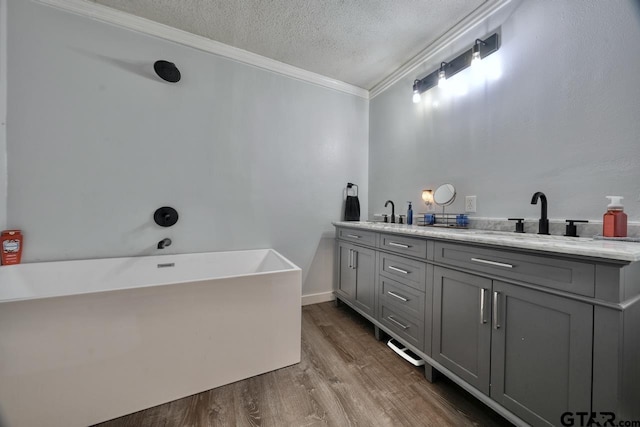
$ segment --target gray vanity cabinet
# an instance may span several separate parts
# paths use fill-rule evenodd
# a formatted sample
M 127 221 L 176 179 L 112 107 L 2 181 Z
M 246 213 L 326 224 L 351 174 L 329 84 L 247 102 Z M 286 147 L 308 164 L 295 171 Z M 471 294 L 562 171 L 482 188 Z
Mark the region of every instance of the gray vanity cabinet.
M 434 267 L 434 279 L 433 358 L 454 373 L 532 425 L 557 425 L 564 411 L 581 411 L 590 407 L 591 382 L 593 307 L 586 303 L 498 281 L 441 267 Z
M 432 358 L 467 382 L 484 393 L 489 395 L 491 338 L 490 309 L 490 296 L 492 280 L 441 267 L 435 266 L 434 274 Z
M 337 283 L 338 285 L 336 292 L 341 296 L 347 299 L 351 302 L 355 299 L 356 287 L 356 276 L 357 270 L 352 268 L 352 261 L 354 246 L 343 242 L 338 242 L 337 247 L 337 257 L 339 278 Z
M 425 376 L 432 381 L 435 368 L 517 425 L 526 423 L 535 426 L 561 425 L 563 413 L 613 412 L 619 420 L 640 419 L 640 340 L 637 333 L 640 326 L 640 262 L 601 256 L 592 243 L 577 241 L 571 245 L 588 254 L 568 253 L 563 255 L 540 249 L 522 248 L 491 243 L 495 238 L 489 233 L 487 242 L 478 242 L 475 233 L 466 235 L 474 243 L 452 240 L 465 234 L 451 233 L 451 240 L 441 237 L 442 230 L 430 231 L 435 237 L 419 237 L 415 228 L 407 228 L 406 233 L 365 230 L 344 225 L 336 228 L 336 263 L 337 297 L 368 318 L 376 327 L 377 337 L 381 331 L 406 345 L 426 362 Z
M 562 412 L 580 412 L 591 406 L 593 305 L 493 280 L 492 297 L 492 309 L 491 364 L 491 398 L 532 425 L 560 424 Z
M 374 250 L 358 246 L 343 242 L 339 242 L 337 246 L 337 261 L 339 262 L 338 271 L 339 273 L 337 294 L 371 317 L 375 317 L 375 280 L 376 270 L 375 265 L 376 253 Z

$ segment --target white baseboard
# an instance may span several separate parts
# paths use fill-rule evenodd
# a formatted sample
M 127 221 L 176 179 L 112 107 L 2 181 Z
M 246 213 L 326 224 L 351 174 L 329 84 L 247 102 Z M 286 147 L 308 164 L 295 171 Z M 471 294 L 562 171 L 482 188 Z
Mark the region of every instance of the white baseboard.
M 335 300 L 335 296 L 332 290 L 328 292 L 318 293 L 314 294 L 304 295 L 302 297 L 302 306 L 314 304 L 331 301 Z

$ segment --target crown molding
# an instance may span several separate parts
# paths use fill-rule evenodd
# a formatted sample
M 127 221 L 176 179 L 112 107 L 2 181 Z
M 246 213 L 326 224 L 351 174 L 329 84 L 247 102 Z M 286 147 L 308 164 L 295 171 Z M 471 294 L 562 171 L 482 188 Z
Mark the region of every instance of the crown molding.
M 489 18 L 497 14 L 510 4 L 514 0 L 489 0 L 459 22 L 453 27 L 431 44 L 406 63 L 370 89 L 369 98 L 372 99 L 383 92 L 397 82 L 416 70 L 422 64 L 432 60 L 451 44 L 466 36 L 469 32 Z
M 237 48 L 163 24 L 143 18 L 93 2 L 84 0 L 31 0 L 38 3 L 123 28 L 139 32 L 230 59 L 278 74 L 326 88 L 368 99 L 369 91 L 365 89 L 290 65 L 241 49 Z

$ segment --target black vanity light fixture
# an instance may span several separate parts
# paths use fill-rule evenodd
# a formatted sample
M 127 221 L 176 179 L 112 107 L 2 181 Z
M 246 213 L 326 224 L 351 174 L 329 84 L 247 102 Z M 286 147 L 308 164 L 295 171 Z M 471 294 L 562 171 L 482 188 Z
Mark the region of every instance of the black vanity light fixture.
M 421 79 L 416 79 L 413 84 L 413 102 L 418 103 L 421 99 L 421 94 L 436 86 L 442 87 L 446 84 L 446 80 L 461 71 L 471 66 L 477 64 L 484 58 L 495 52 L 499 49 L 499 36 L 497 32 L 484 39 L 476 39 L 472 47 L 466 50 L 453 59 L 448 62 L 441 62 L 440 67 L 436 70 Z

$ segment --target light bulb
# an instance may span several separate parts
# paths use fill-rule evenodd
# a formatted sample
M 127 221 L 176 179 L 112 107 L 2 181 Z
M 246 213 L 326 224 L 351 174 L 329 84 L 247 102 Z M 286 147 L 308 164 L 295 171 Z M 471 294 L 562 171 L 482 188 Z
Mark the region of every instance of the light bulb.
M 426 189 L 422 191 L 422 198 L 426 205 L 430 205 L 433 201 L 433 190 L 429 189 Z
M 482 60 L 480 54 L 479 50 L 476 51 L 474 46 L 474 51 L 472 55 L 472 59 L 471 64 L 472 67 L 476 67 L 480 65 Z
M 471 65 L 472 67 L 476 67 L 481 64 L 482 59 L 480 53 L 480 45 L 487 45 L 485 44 L 487 43 L 482 40 L 478 39 L 476 39 L 472 49 L 472 56 Z
M 441 89 L 442 88 L 446 85 L 446 74 L 444 70 L 440 70 L 438 76 L 439 76 L 438 85 Z
M 416 79 L 413 84 L 413 103 L 419 103 L 421 99 L 420 90 L 419 92 L 420 84 L 420 80 Z

